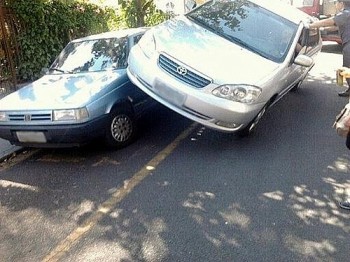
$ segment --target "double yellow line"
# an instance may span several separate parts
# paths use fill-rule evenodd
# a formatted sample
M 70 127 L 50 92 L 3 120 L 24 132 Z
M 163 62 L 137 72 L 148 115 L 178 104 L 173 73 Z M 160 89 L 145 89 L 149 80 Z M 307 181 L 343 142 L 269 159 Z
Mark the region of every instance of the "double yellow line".
M 43 262 L 50 262 L 57 261 L 69 251 L 75 244 L 99 222 L 108 214 L 112 212 L 121 201 L 144 179 L 168 156 L 169 156 L 182 140 L 189 136 L 190 133 L 196 128 L 198 124 L 194 123 L 188 128 L 184 131 L 171 143 L 161 151 L 151 160 L 142 168 L 136 173 L 134 174 L 132 178 L 124 182 L 124 186 L 120 188 L 108 199 L 98 207 L 96 211 L 82 223 L 82 225 L 78 227 L 73 231 L 48 254 L 43 260 Z

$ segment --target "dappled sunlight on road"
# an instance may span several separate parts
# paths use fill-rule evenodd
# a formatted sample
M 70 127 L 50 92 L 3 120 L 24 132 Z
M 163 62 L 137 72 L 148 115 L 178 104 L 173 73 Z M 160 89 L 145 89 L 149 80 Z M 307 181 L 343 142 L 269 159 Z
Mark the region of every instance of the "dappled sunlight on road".
M 329 258 L 329 261 L 331 261 L 331 257 L 330 254 L 337 252 L 337 249 L 335 245 L 331 244 L 329 240 L 325 239 L 324 239 L 319 242 L 307 240 L 298 237 L 294 235 L 289 235 L 285 236 L 283 241 L 284 241 L 291 251 L 313 260 L 314 259 L 322 261 L 322 258 L 327 257 Z
M 326 224 L 338 227 L 346 232 L 350 232 L 350 226 L 346 226 L 346 225 L 342 219 L 349 219 L 350 215 L 341 215 L 336 204 L 334 202 L 330 196 L 322 195 L 316 190 L 309 189 L 306 185 L 302 185 L 294 188 L 295 192 L 288 197 L 288 205 L 301 220 L 307 225 L 313 225 L 316 219 L 316 222 L 321 222 L 321 224 Z
M 194 192 L 189 194 L 188 199 L 185 200 L 182 205 L 188 210 L 190 216 L 196 223 L 202 227 L 204 237 L 217 248 L 223 246 L 224 244 L 233 247 L 237 247 L 241 245 L 239 239 L 234 236 L 228 234 L 222 227 L 228 227 L 232 226 L 237 227 L 241 230 L 247 230 L 251 221 L 250 220 L 249 216 L 245 215 L 238 204 L 233 204 L 224 210 L 217 210 L 217 214 L 215 217 L 211 217 L 205 214 L 208 212 L 213 213 L 209 211 L 207 206 L 209 201 L 218 201 L 213 193 L 207 192 Z
M 326 166 L 324 173 L 319 179 L 323 186 L 302 184 L 290 186 L 290 191 L 277 190 L 261 193 L 258 199 L 253 200 L 251 208 L 238 200 L 229 204 L 223 209 L 219 207 L 220 198 L 211 192 L 205 192 L 195 191 L 189 194 L 182 204 L 187 210 L 189 216 L 195 223 L 201 227 L 203 237 L 216 248 L 232 248 L 245 250 L 244 243 L 255 242 L 251 245 L 266 246 L 279 245 L 278 249 L 288 250 L 295 256 L 315 260 L 331 260 L 333 254 L 338 251 L 337 242 L 341 239 L 345 240 L 350 232 L 350 213 L 339 208 L 337 202 L 347 197 L 346 191 L 350 192 L 349 161 L 348 157 L 341 157 L 336 159 L 332 165 Z M 278 217 L 269 217 L 266 212 L 275 206 L 282 207 Z M 297 231 L 288 230 L 288 223 L 295 224 L 297 220 L 300 224 Z M 282 223 L 286 226 L 285 232 L 277 225 Z M 303 231 L 314 232 L 314 235 L 304 235 Z M 342 174 L 346 175 L 342 179 Z
M 162 218 L 157 218 L 149 219 L 141 212 L 136 209 L 131 213 L 138 219 L 132 219 L 126 216 L 122 209 L 118 209 L 108 215 L 113 222 L 112 224 L 101 225 L 101 236 L 98 240 L 98 242 L 88 243 L 78 250 L 71 253 L 69 261 L 97 261 L 97 259 L 104 261 L 163 261 L 169 253 L 166 242 L 161 235 L 168 230 L 166 223 Z
M 254 261 L 256 257 L 252 253 L 256 247 L 256 253 L 277 250 L 284 253 L 280 258 L 294 257 L 290 261 L 296 261 L 301 258 L 312 261 L 332 261 L 335 253 L 339 251 L 338 242 L 346 240 L 350 232 L 350 212 L 339 209 L 337 201 L 344 199 L 350 186 L 349 155 L 342 155 L 329 164 L 324 163 L 323 172 L 318 176 L 310 176 L 311 182 L 298 183 L 294 181 L 285 187 L 272 183 L 268 185 L 257 182 L 256 191 L 251 194 L 246 194 L 234 187 L 234 182 L 225 180 L 217 180 L 223 182 L 222 186 L 228 187 L 223 191 L 203 190 L 193 187 L 185 194 L 178 192 L 179 188 L 175 181 L 161 179 L 156 181 L 147 196 L 138 195 L 145 201 L 132 203 L 130 208 L 121 205 L 105 213 L 105 217 L 96 222 L 94 239 L 88 235 L 81 240 L 82 244 L 71 250 L 67 256 L 67 261 L 142 261 L 149 262 L 171 260 L 176 257 L 173 252 L 179 252 L 181 257 L 191 257 L 191 251 L 197 259 L 201 250 L 190 250 L 190 248 L 204 248 L 209 253 L 222 254 L 217 261 L 229 261 L 233 258 L 247 258 Z M 97 202 L 83 197 L 81 201 L 71 202 L 66 208 L 70 218 L 70 226 L 83 225 L 91 214 L 100 212 Z M 17 223 L 5 223 L 15 227 L 3 229 L 9 237 L 17 234 L 15 226 L 25 221 L 25 216 L 36 216 L 40 215 L 50 218 L 52 214 L 39 213 L 28 208 L 21 215 Z M 58 239 L 64 237 L 60 231 L 53 232 L 48 229 L 44 239 Z M 170 193 L 177 192 L 172 197 L 171 208 L 163 197 Z M 51 220 L 44 226 L 59 228 L 58 220 Z M 119 188 L 111 186 L 107 193 L 113 195 Z M 192 244 L 182 246 L 176 241 L 187 241 Z M 31 224 L 27 222 L 29 237 L 33 237 L 30 228 Z M 149 209 L 162 204 L 164 200 L 165 205 L 160 208 Z M 225 197 L 222 196 L 232 188 L 232 192 Z M 261 174 L 261 182 L 267 177 Z M 195 184 L 201 187 L 207 186 Z M 57 209 L 62 208 L 58 204 Z
M 346 173 L 350 174 L 350 161 L 348 157 L 347 159 L 345 155 L 344 157 L 339 157 L 335 160 L 333 164 L 328 166 L 327 168 L 335 172 Z

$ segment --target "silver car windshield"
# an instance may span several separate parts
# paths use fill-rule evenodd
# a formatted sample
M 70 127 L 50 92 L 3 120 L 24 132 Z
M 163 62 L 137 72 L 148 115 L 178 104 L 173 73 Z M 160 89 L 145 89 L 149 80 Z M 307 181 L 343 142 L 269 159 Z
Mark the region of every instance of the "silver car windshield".
M 78 42 L 71 42 L 66 46 L 50 68 L 50 72 L 55 74 L 66 73 L 95 72 L 105 70 L 125 68 L 127 67 L 128 46 L 127 38 L 111 38 L 109 39 L 97 39 Z
M 214 1 L 209 1 L 197 8 L 187 14 L 186 17 L 191 20 L 219 35 L 252 51 L 260 55 L 276 62 L 282 62 L 287 54 L 295 36 L 298 26 L 290 21 L 251 2 L 246 0 L 216 0 Z

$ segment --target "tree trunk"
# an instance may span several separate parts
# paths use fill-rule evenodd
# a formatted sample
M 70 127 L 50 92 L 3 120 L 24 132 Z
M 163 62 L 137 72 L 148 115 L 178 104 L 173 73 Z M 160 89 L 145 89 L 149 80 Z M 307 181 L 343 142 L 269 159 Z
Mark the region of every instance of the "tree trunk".
M 136 15 L 137 19 L 137 26 L 140 27 L 141 27 L 145 25 L 145 21 L 144 18 L 145 14 L 143 8 L 143 4 L 144 0 L 135 0 L 135 2 L 137 13 Z

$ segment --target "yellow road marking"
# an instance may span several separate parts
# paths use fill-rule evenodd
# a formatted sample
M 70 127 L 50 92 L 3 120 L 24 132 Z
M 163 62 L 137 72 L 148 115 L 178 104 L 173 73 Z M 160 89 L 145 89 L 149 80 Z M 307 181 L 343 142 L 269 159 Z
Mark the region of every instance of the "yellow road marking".
M 124 182 L 124 186 L 111 195 L 111 197 L 101 204 L 95 212 L 83 222 L 81 226 L 77 227 L 70 235 L 61 242 L 43 259 L 43 262 L 49 262 L 58 261 L 63 256 L 88 232 L 101 220 L 116 207 L 116 205 L 122 201 L 126 196 L 162 162 L 167 156 L 171 154 L 174 149 L 178 146 L 178 144 L 190 134 L 198 124 L 194 123 L 188 128 L 184 131 L 171 143 L 161 151 L 142 168 L 138 172 L 134 174 L 132 178 Z

